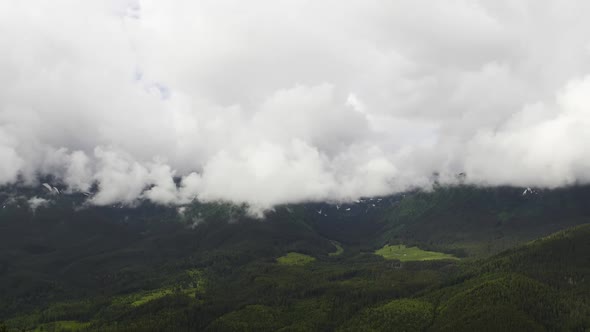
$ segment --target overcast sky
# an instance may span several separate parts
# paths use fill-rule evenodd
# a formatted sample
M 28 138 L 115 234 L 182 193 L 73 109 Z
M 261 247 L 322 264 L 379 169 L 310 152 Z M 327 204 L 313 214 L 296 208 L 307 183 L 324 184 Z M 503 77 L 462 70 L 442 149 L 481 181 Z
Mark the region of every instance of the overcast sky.
M 428 186 L 435 171 L 443 182 L 454 182 L 457 173 L 465 172 L 471 184 L 552 187 L 590 181 L 590 1 L 505 0 L 473 1 L 379 0 L 176 0 L 172 1 L 150 0 L 5 0 L 0 3 L 0 185 L 20 180 L 35 186 L 39 175 L 56 175 L 70 191 L 85 191 L 96 182 L 100 191 L 91 199 L 94 204 L 130 203 L 142 198 L 165 204 L 183 204 L 196 197 L 204 201 L 222 199 L 248 203 L 262 210 L 281 203 L 311 200 L 347 200 L 402 191 L 415 186 Z M 179 189 L 173 181 L 173 177 L 183 178 Z

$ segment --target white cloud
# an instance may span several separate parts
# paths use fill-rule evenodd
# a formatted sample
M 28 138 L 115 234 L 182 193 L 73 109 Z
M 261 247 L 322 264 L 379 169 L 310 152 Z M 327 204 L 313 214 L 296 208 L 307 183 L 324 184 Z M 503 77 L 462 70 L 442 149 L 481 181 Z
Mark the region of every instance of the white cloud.
M 28 200 L 28 204 L 31 210 L 34 212 L 40 207 L 42 207 L 47 206 L 50 202 L 51 201 L 41 198 L 37 197 L 33 197 Z
M 561 3 L 534 0 L 459 0 L 441 3 L 411 0 L 283 1 L 178 1 L 130 0 L 120 1 L 28 0 L 0 4 L 0 92 L 0 184 L 15 182 L 19 178 L 33 185 L 38 175 L 51 174 L 61 179 L 71 191 L 87 191 L 95 181 L 100 189 L 90 202 L 102 205 L 148 199 L 162 204 L 185 203 L 196 197 L 203 200 L 225 199 L 248 203 L 262 210 L 275 204 L 306 200 L 349 200 L 364 195 L 380 195 L 428 184 L 435 170 L 443 181 L 454 181 L 456 173 L 465 171 L 472 183 L 552 187 L 590 180 L 588 145 L 590 61 L 587 13 L 590 3 L 581 0 Z

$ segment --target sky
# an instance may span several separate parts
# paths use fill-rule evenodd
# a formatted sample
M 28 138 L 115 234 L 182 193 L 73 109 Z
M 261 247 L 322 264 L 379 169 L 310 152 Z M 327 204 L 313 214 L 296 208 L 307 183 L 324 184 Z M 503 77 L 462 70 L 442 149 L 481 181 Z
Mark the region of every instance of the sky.
M 590 181 L 590 30 L 589 1 L 505 0 L 460 0 L 438 1 L 414 0 L 170 0 L 4 0 L 0 6 L 0 184 L 39 185 L 39 178 L 50 174 L 66 192 L 88 191 L 95 184 L 99 190 L 88 201 L 95 205 L 132 204 L 143 199 L 166 205 L 186 204 L 193 200 L 245 202 L 261 212 L 279 204 L 309 201 L 349 201 L 364 196 L 386 195 L 414 188 L 428 188 L 435 177 L 443 184 L 456 184 L 458 173 L 465 173 L 465 182 L 485 186 L 507 185 L 552 188 Z

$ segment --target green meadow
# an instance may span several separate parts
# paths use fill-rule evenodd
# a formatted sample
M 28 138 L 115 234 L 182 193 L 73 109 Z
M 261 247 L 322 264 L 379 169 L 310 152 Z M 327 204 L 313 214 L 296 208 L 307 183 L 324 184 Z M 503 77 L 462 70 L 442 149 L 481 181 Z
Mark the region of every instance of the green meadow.
M 329 253 L 329 256 L 335 257 L 333 256 L 339 256 L 343 254 L 344 253 L 344 249 L 340 243 L 336 241 L 330 241 L 334 246 L 336 249 L 336 251 L 334 252 Z
M 291 265 L 302 266 L 312 262 L 315 261 L 315 258 L 307 255 L 295 252 L 291 252 L 287 254 L 278 258 L 277 261 L 279 264 L 286 265 Z
M 439 252 L 429 251 L 423 250 L 417 247 L 407 247 L 404 245 L 385 245 L 384 247 L 376 251 L 374 253 L 386 259 L 394 259 L 402 261 L 421 261 L 436 260 L 455 259 L 459 259 L 451 255 Z

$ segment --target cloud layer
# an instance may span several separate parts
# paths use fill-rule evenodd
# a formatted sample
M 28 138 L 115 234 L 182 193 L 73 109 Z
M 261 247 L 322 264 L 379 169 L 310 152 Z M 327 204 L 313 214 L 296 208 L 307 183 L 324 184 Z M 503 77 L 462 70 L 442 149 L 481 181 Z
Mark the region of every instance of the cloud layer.
M 311 200 L 351 200 L 361 196 L 382 195 L 417 186 L 428 186 L 435 171 L 443 182 L 453 182 L 457 173 L 466 172 L 469 183 L 554 187 L 590 180 L 590 23 L 585 15 L 590 9 L 588 1 L 501 0 L 479 1 L 364 0 L 326 1 L 275 0 L 123 1 L 25 0 L 0 3 L 0 166 L 0 185 L 20 181 L 34 185 L 40 175 L 55 175 L 72 191 L 88 191 L 94 183 L 99 189 L 90 202 L 101 205 L 147 199 L 164 204 L 182 204 L 194 199 L 243 201 L 262 209 L 281 203 Z

